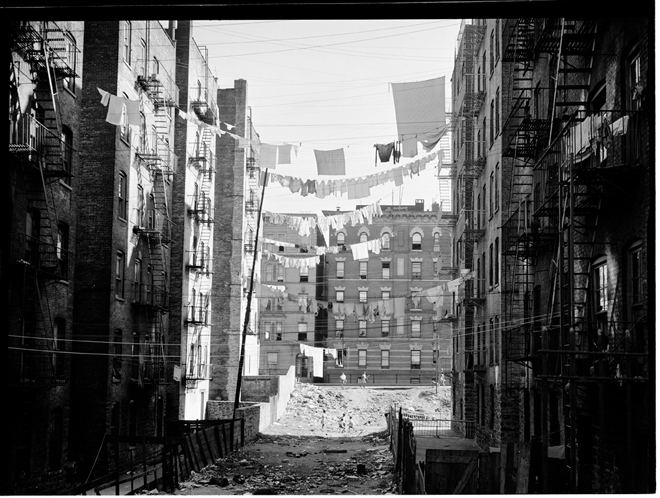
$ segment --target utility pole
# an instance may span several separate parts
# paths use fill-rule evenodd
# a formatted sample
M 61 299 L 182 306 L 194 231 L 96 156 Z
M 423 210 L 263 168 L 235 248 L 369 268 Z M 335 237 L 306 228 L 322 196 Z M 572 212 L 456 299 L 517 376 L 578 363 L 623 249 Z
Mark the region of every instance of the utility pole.
M 254 276 L 257 257 L 258 237 L 260 226 L 262 208 L 266 185 L 264 180 L 262 190 L 261 199 L 258 211 L 257 225 L 254 242 L 253 253 L 253 259 L 251 271 L 250 284 L 247 300 L 243 329 L 241 339 L 241 345 L 238 370 L 237 383 L 233 413 L 233 418 L 236 418 L 237 411 L 239 406 L 242 377 L 242 372 L 244 363 L 245 351 L 245 345 L 251 309 L 251 302 L 254 284 Z M 264 178 L 267 178 L 268 169 L 267 167 L 264 173 Z

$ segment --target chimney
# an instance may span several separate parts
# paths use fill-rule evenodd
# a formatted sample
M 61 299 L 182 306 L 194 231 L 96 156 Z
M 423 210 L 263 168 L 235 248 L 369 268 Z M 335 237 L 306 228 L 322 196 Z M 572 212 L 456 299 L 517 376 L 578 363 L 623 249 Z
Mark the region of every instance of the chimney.
M 175 34 L 177 26 L 177 21 L 175 20 L 169 20 L 168 23 L 168 34 L 171 40 L 175 40 Z

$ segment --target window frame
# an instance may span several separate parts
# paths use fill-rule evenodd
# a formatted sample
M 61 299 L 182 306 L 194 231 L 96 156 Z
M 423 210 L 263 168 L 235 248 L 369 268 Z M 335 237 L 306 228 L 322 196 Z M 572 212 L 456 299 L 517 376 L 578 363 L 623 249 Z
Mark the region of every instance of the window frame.
M 411 277 L 412 279 L 416 279 L 418 280 L 422 278 L 422 262 L 420 261 L 411 261 Z
M 415 349 L 414 349 L 410 351 L 411 355 L 410 360 L 411 360 L 411 364 L 410 369 L 413 370 L 421 370 L 421 350 Z
M 367 279 L 368 273 L 368 261 L 359 261 L 359 278 L 362 279 Z
M 126 173 L 120 170 L 119 175 L 118 191 L 117 195 L 118 201 L 117 216 L 123 221 L 127 221 L 127 215 L 129 199 L 128 198 L 128 178 Z
M 345 291 L 343 290 L 336 290 L 335 293 L 335 302 L 340 303 L 346 302 L 345 301 Z
M 381 319 L 381 337 L 389 337 L 391 332 L 391 320 L 389 319 Z
M 391 278 L 391 262 L 389 261 L 382 261 L 382 279 L 385 280 L 390 280 Z
M 418 232 L 414 232 L 412 235 L 411 240 L 411 250 L 416 251 L 422 251 L 422 236 L 423 235 Z
M 416 319 L 411 319 L 411 338 L 421 338 L 421 326 L 422 320 Z
M 341 279 L 345 278 L 345 261 L 336 261 L 337 268 L 336 269 L 336 277 L 337 279 Z
M 120 250 L 116 251 L 115 266 L 115 297 L 123 299 L 124 297 L 125 268 L 125 253 Z
M 390 369 L 390 350 L 388 349 L 382 349 L 381 351 L 381 355 L 380 368 L 383 369 Z
M 358 320 L 358 337 L 367 337 L 367 320 Z
M 365 349 L 358 349 L 358 369 L 362 369 L 367 367 L 367 350 Z

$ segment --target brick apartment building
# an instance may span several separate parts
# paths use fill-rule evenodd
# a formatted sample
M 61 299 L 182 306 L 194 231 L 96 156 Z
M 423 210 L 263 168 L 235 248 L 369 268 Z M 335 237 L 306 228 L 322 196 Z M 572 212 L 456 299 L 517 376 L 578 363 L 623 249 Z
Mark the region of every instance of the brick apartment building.
M 366 371 L 370 383 L 382 385 L 409 384 L 431 384 L 442 370 L 449 372 L 451 365 L 451 317 L 451 297 L 445 296 L 443 308 L 437 309 L 425 298 L 413 297 L 415 293 L 444 284 L 450 280 L 451 264 L 451 244 L 449 224 L 440 217 L 439 205 L 434 204 L 432 210 L 424 210 L 424 201 L 418 201 L 415 205 L 381 206 L 384 215 L 374 218 L 372 223 L 330 231 L 330 246 L 345 247 L 335 254 L 327 253 L 324 270 L 327 301 L 334 305 L 327 317 L 327 336 L 324 347 L 338 349 L 338 359 L 326 364 L 326 382 L 339 382 L 340 374 L 345 373 L 349 382 L 354 383 Z M 400 316 L 382 313 L 377 318 L 363 315 L 363 304 L 404 298 L 405 308 Z M 354 260 L 349 245 L 384 237 L 380 254 L 369 252 L 368 259 Z M 358 311 L 350 316 L 341 312 L 341 303 L 355 305 Z M 325 215 L 336 214 L 329 211 Z
M 257 185 L 259 159 L 257 147 L 249 145 L 246 149 L 239 147 L 237 141 L 227 133 L 217 139 L 217 164 L 215 195 L 215 216 L 213 282 L 211 303 L 214 310 L 213 333 L 211 347 L 211 378 L 209 400 L 235 400 L 241 350 L 241 339 L 244 329 L 254 259 L 260 196 Z M 253 125 L 248 105 L 247 84 L 246 80 L 235 80 L 233 88 L 219 89 L 217 95 L 220 120 L 235 126 L 234 133 L 249 140 L 257 140 L 258 136 Z M 246 331 L 243 372 L 248 375 L 256 375 L 258 371 L 258 349 L 257 328 L 259 307 L 254 291 L 249 302 L 249 319 Z M 259 255 L 256 251 L 255 280 L 259 279 Z
M 70 356 L 74 319 L 74 293 L 77 277 L 73 256 L 77 232 L 76 215 L 82 186 L 78 178 L 81 167 L 79 152 L 83 142 L 80 125 L 82 66 L 84 31 L 82 22 L 39 22 L 13 21 L 8 25 L 11 42 L 8 163 L 5 199 L 11 236 L 3 237 L 2 269 L 7 309 L 5 325 L 8 346 L 9 440 L 4 488 L 8 494 L 37 494 L 65 486 L 70 465 L 69 428 L 72 411 L 70 404 L 72 383 Z
M 80 277 L 76 289 L 70 439 L 70 457 L 83 475 L 102 475 L 114 457 L 114 449 L 99 453 L 105 433 L 132 435 L 144 434 L 165 435 L 166 410 L 178 411 L 178 397 L 168 400 L 166 384 L 172 382 L 173 362 L 166 359 L 169 344 L 170 278 L 170 253 L 174 240 L 181 240 L 172 230 L 172 178 L 184 164 L 178 164 L 174 149 L 174 116 L 178 92 L 175 82 L 175 40 L 157 21 L 100 21 L 85 23 L 84 75 L 81 95 L 80 144 L 81 167 L 77 176 L 80 186 L 75 270 Z M 128 108 L 117 125 L 108 121 L 112 102 L 106 107 L 101 104 L 99 89 L 117 97 L 139 102 L 139 109 Z M 135 456 L 128 445 L 119 445 L 120 462 Z
M 651 150 L 648 131 L 652 128 L 653 74 L 649 60 L 650 23 L 645 19 L 489 19 L 464 22 L 459 38 L 453 83 L 457 214 L 455 229 L 459 267 L 475 276 L 460 289 L 455 382 L 454 417 L 476 421 L 476 442 L 485 450 L 512 442 L 531 444 L 531 492 L 647 492 L 653 489 L 653 343 L 648 312 L 648 231 L 651 225 Z
M 214 253 L 213 238 L 215 219 L 215 175 L 217 167 L 216 150 L 216 134 L 209 126 L 220 126 L 217 104 L 217 83 L 209 67 L 207 49 L 198 46 L 193 38 L 193 23 L 189 21 L 178 21 L 171 28 L 176 44 L 176 60 L 188 62 L 176 66 L 176 82 L 179 89 L 178 107 L 186 112 L 175 114 L 174 148 L 180 168 L 173 179 L 172 218 L 178 237 L 172 247 L 170 276 L 171 298 L 168 357 L 175 357 L 181 353 L 181 384 L 170 384 L 172 404 L 179 409 L 167 411 L 168 421 L 206 419 L 206 403 L 209 391 L 210 346 L 213 320 L 211 297 Z
M 285 375 L 291 366 L 295 366 L 297 378 L 302 382 L 314 380 L 312 359 L 301 353 L 300 344 L 313 345 L 317 334 L 316 325 L 317 308 L 313 307 L 318 281 L 316 264 L 306 267 L 296 267 L 294 261 L 298 259 L 312 257 L 317 253 L 309 248 L 316 245 L 316 230 L 307 236 L 299 235 L 298 231 L 286 225 L 275 224 L 266 214 L 264 218 L 262 248 L 272 253 L 292 260 L 291 267 L 268 257 L 262 257 L 261 269 L 259 328 L 260 348 L 259 375 Z M 290 216 L 311 216 L 289 213 Z
M 517 439 L 517 419 L 518 401 L 514 392 L 502 392 L 504 370 L 501 355 L 502 344 L 501 327 L 504 315 L 501 274 L 502 262 L 502 239 L 501 228 L 506 216 L 512 164 L 510 159 L 502 154 L 503 124 L 502 116 L 508 105 L 509 76 L 502 62 L 503 20 L 498 19 L 463 20 L 457 43 L 457 52 L 452 80 L 453 98 L 455 203 L 456 222 L 454 230 L 454 249 L 459 273 L 469 272 L 473 278 L 464 282 L 459 288 L 456 313 L 458 322 L 455 337 L 454 417 L 476 421 L 476 440 L 483 447 L 497 447 L 500 443 Z

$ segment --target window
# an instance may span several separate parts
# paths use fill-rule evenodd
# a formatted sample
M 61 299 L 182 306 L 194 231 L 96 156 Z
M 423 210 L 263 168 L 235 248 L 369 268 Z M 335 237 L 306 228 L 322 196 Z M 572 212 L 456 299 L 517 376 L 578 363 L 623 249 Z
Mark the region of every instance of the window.
M 52 374 L 57 379 L 63 379 L 65 372 L 65 361 L 62 353 L 65 351 L 64 342 L 66 331 L 66 320 L 60 317 L 56 317 L 53 322 L 53 346 L 51 358 L 53 370 Z
M 125 21 L 124 27 L 123 38 L 123 57 L 124 61 L 131 65 L 131 60 L 132 30 L 132 26 L 131 21 Z
M 381 350 L 381 369 L 389 369 L 390 365 L 390 352 L 391 351 L 383 349 L 385 350 Z
M 359 271 L 360 279 L 366 279 L 367 277 L 368 262 L 366 261 L 360 261 L 359 264 Z
M 421 320 L 411 320 L 411 337 L 416 338 L 420 338 L 421 336 Z
M 338 232 L 337 235 L 337 245 L 344 245 L 345 243 L 345 234 L 342 232 Z
M 440 233 L 436 232 L 434 235 L 434 249 L 433 249 L 435 252 L 439 252 L 440 250 Z
M 299 322 L 298 325 L 298 341 L 307 341 L 307 323 L 305 322 Z
M 382 278 L 385 279 L 390 279 L 390 262 L 388 261 L 383 261 L 382 264 Z
M 342 290 L 337 290 L 336 293 L 336 297 L 335 301 L 339 303 L 344 302 L 344 291 Z
M 137 189 L 137 193 L 136 222 L 136 226 L 143 226 L 143 221 L 145 208 L 144 203 L 144 190 L 142 186 L 138 184 Z
M 277 277 L 277 281 L 280 282 L 284 282 L 284 269 L 283 265 L 279 264 L 278 264 L 276 268 Z
M 358 324 L 359 336 L 360 337 L 366 337 L 367 333 L 367 321 L 365 320 L 359 320 Z
M 421 351 L 419 350 L 411 350 L 411 369 L 421 369 Z
M 365 349 L 359 349 L 358 352 L 358 368 L 366 368 L 367 366 L 367 350 Z
M 422 241 L 422 237 L 421 234 L 416 232 L 412 236 L 412 250 L 420 250 L 422 249 L 421 245 Z
M 368 298 L 368 295 L 367 297 L 368 292 L 365 290 L 359 290 L 359 302 L 362 303 L 366 303 Z
M 363 232 L 359 234 L 359 241 L 360 243 L 367 242 L 368 240 L 368 234 L 365 232 Z
M 489 318 L 489 327 L 488 331 L 489 345 L 488 351 L 489 365 L 493 365 L 494 361 L 494 323 L 493 318 Z
M 72 173 L 73 147 L 73 133 L 68 127 L 64 126 L 62 127 L 61 140 L 63 149 L 62 152 L 63 170 L 66 175 L 63 177 L 63 181 L 67 184 L 70 184 L 70 176 Z
M 489 54 L 490 60 L 490 69 L 491 75 L 494 70 L 494 31 L 491 31 L 490 38 Z
M 118 197 L 118 217 L 121 219 L 126 220 L 127 218 L 128 198 L 127 185 L 127 175 L 123 172 L 119 172 Z
M 495 211 L 499 210 L 499 190 L 498 186 L 499 180 L 499 163 L 496 164 L 494 183 L 494 205 Z
M 390 250 L 391 246 L 390 244 L 391 242 L 391 238 L 389 233 L 385 233 L 382 237 L 382 249 L 389 250 Z
M 125 263 L 124 258 L 124 253 L 121 251 L 117 251 L 116 255 L 115 276 L 115 294 L 117 297 L 124 298 L 124 267 Z
M 382 290 L 381 293 L 381 298 L 382 300 L 386 300 L 390 299 L 390 291 L 388 290 Z
M 275 325 L 275 334 L 274 339 L 277 341 L 282 341 L 282 322 L 276 322 Z
M 422 263 L 420 262 L 412 262 L 411 265 L 412 278 L 415 279 L 421 279 L 422 275 Z
M 273 265 L 271 264 L 267 264 L 265 268 L 265 281 L 268 282 L 272 281 L 273 279 Z
M 345 262 L 343 261 L 337 261 L 337 278 L 344 278 L 345 270 Z
M 499 283 L 499 238 L 495 238 L 494 255 L 494 285 L 498 285 Z
M 381 322 L 381 331 L 382 337 L 389 337 L 390 331 L 390 320 L 388 319 L 382 319 Z
M 632 305 L 639 304 L 643 301 L 642 274 L 642 246 L 639 244 L 631 248 L 629 252 L 629 285 L 630 287 L 629 298 Z
M 597 265 L 594 269 L 594 297 L 595 313 L 606 313 L 609 307 L 608 294 L 608 270 L 607 263 L 605 262 Z
M 498 61 L 500 57 L 500 29 L 499 24 L 500 26 L 500 20 L 496 18 L 495 35 L 495 55 L 496 61 Z
M 113 381 L 120 381 L 122 376 L 122 366 L 123 344 L 123 336 L 122 329 L 115 329 L 114 333 L 113 344 L 112 378 Z
M 344 320 L 340 319 L 339 319 L 335 321 L 335 337 L 338 338 L 343 338 L 344 332 Z
M 626 102 L 628 110 L 632 111 L 639 110 L 641 106 L 641 100 L 640 96 L 642 88 L 641 60 L 638 47 L 636 47 L 631 52 L 627 60 L 626 69 L 626 83 L 627 89 Z
M 433 276 L 436 277 L 439 275 L 439 263 L 437 258 L 434 258 L 433 261 Z
M 267 364 L 268 368 L 276 368 L 278 363 L 278 353 L 276 352 L 268 352 L 267 355 Z
M 309 267 L 301 267 L 300 270 L 300 282 L 308 282 Z
M 482 74 L 483 82 L 483 87 L 485 91 L 486 83 L 486 75 L 487 71 L 486 58 L 486 52 L 484 48 L 484 52 L 482 54 L 482 66 L 483 70 Z M 485 139 L 485 133 L 484 135 L 484 141 Z
M 494 274 L 493 269 L 494 271 L 493 247 L 493 244 L 490 244 L 489 249 L 489 285 L 491 288 L 494 284 Z
M 69 227 L 65 222 L 60 222 L 58 225 L 56 252 L 59 274 L 63 278 L 68 278 L 69 256 Z
M 152 73 L 158 75 L 160 72 L 160 64 L 157 58 L 154 55 L 153 62 L 153 69 Z
M 142 295 L 142 263 L 140 259 L 135 259 L 134 266 L 134 271 L 133 294 L 133 298 L 134 302 L 140 302 Z
M 496 93 L 495 102 L 495 133 L 496 137 L 499 133 L 500 125 L 500 90 L 498 86 Z

